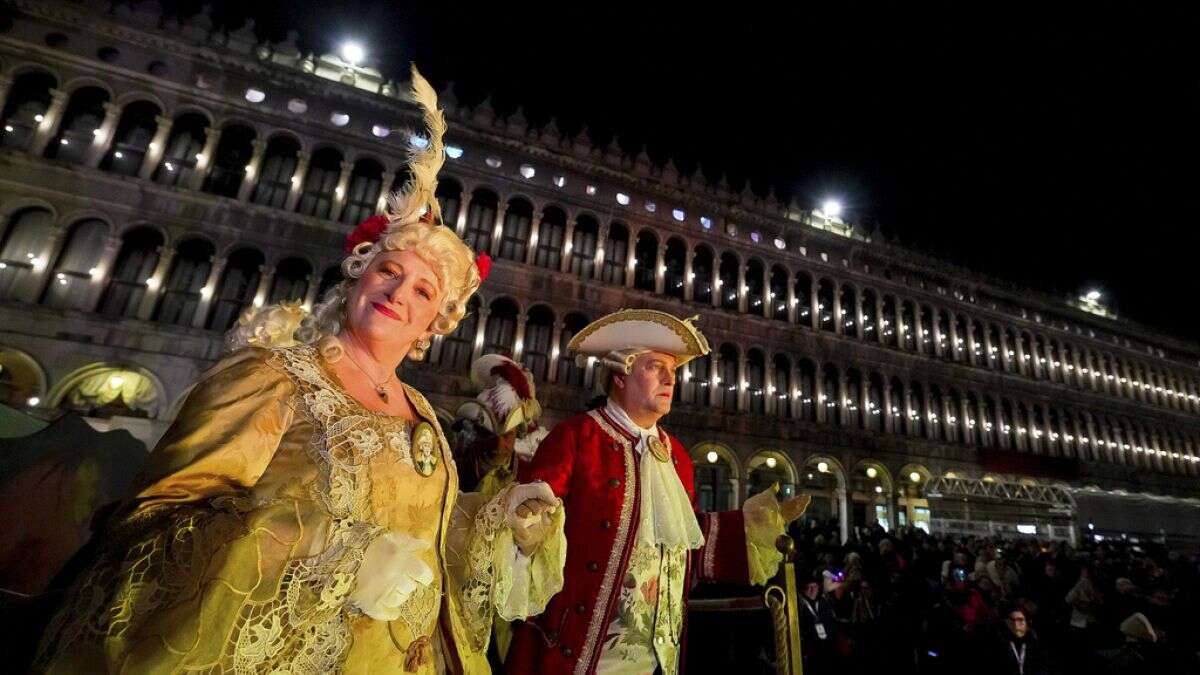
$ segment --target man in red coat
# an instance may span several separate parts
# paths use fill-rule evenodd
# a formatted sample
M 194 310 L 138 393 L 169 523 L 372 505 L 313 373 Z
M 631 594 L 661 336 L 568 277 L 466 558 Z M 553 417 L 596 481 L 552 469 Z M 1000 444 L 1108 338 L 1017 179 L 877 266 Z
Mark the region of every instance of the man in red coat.
M 579 359 L 597 358 L 596 379 L 608 396 L 605 406 L 560 422 L 540 445 L 533 461 L 520 467 L 520 481 L 545 481 L 565 505 L 567 552 L 564 588 L 550 602 L 545 613 L 517 624 L 506 664 L 509 673 L 637 674 L 658 672 L 669 675 L 679 672 L 688 588 L 699 580 L 762 584 L 774 574 L 781 558 L 773 543 L 789 521 L 801 515 L 809 500 L 806 495 L 780 504 L 769 491 L 749 498 L 741 511 L 697 514 L 694 509 L 693 465 L 685 447 L 657 424 L 670 411 L 677 367 L 710 351 L 704 336 L 688 321 L 653 310 L 622 310 L 593 322 L 577 334 L 568 347 Z

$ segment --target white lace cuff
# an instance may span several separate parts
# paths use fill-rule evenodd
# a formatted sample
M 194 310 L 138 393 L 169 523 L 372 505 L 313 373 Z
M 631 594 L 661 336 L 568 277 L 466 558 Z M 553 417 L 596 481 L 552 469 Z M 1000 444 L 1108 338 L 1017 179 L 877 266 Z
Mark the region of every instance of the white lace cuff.
M 785 532 L 786 524 L 781 513 L 778 500 L 770 489 L 752 496 L 745 501 L 742 507 L 747 551 L 747 560 L 751 585 L 763 585 L 777 574 L 783 555 L 775 546 L 776 539 Z

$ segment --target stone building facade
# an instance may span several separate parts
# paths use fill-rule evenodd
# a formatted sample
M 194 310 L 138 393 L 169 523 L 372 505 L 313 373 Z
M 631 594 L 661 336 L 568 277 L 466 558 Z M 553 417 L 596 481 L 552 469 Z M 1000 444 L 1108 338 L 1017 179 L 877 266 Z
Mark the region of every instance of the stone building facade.
M 702 179 L 610 146 L 527 122 L 521 111 L 499 117 L 488 102 L 468 109 L 447 90 L 441 98 L 451 124 L 440 196 L 447 224 L 497 263 L 456 333 L 436 340 L 426 362 L 406 364 L 404 374 L 449 415 L 470 391 L 466 368 L 474 356 L 496 351 L 509 353 L 533 370 L 551 421 L 584 407 L 593 373 L 566 356 L 566 342 L 587 322 L 619 307 L 646 307 L 699 318 L 714 352 L 680 370 L 675 409 L 665 424 L 693 449 L 704 508 L 727 508 L 773 482 L 817 495 L 812 513 L 839 518 L 844 533 L 857 523 L 914 524 L 949 532 L 1026 533 L 1070 539 L 1087 519 L 1111 534 L 1195 536 L 1188 527 L 1161 522 L 1196 520 L 1200 454 L 1200 347 L 1116 317 L 1093 299 L 1066 299 L 1011 286 L 886 242 L 832 216 Z M 353 225 L 382 208 L 385 194 L 403 183 L 408 145 L 424 142 L 403 82 L 386 81 L 373 69 L 298 51 L 293 40 L 262 44 L 249 26 L 229 33 L 201 14 L 180 22 L 145 2 L 104 12 L 69 3 L 23 0 L 0 21 L 0 401 L 47 416 L 75 409 L 101 427 L 123 427 L 151 445 L 175 414 L 192 381 L 222 355 L 222 334 L 244 310 L 287 298 L 310 305 L 339 278 L 340 241 Z M 1126 518 L 1145 505 L 1183 518 Z

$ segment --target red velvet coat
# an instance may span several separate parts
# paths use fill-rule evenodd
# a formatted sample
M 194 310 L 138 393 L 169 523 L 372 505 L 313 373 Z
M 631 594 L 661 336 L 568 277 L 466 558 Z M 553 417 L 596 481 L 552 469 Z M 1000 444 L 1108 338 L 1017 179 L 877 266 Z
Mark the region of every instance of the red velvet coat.
M 593 673 L 602 649 L 601 641 L 616 612 L 620 584 L 625 578 L 639 520 L 640 494 L 639 464 L 634 441 L 599 409 L 572 417 L 557 425 L 541 443 L 531 463 L 523 464 L 519 472 L 520 481 L 544 480 L 564 502 L 567 545 L 564 587 L 550 602 L 544 614 L 517 623 L 506 664 L 509 674 L 548 673 Z M 709 580 L 748 583 L 749 577 L 742 512 L 697 513 L 706 543 L 692 553 L 688 569 L 692 581 Z M 695 499 L 692 461 L 680 441 L 660 430 L 672 449 L 672 461 L 693 505 Z

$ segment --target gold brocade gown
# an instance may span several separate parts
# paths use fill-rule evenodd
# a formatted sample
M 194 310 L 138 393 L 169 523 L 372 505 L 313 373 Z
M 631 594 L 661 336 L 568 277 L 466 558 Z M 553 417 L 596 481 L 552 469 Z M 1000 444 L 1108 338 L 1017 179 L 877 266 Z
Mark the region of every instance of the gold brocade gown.
M 300 346 L 273 350 L 245 349 L 220 363 L 201 380 L 150 458 L 133 496 L 102 529 L 99 552 L 77 580 L 44 637 L 36 669 L 54 672 L 204 673 L 461 672 L 489 672 L 479 634 L 491 625 L 485 588 L 491 577 L 469 582 L 453 571 L 463 561 L 447 561 L 447 536 L 457 491 L 457 475 L 433 410 L 417 391 L 404 387 L 413 407 L 434 433 L 413 435 L 413 423 L 367 411 L 344 391 L 313 347 Z M 368 545 L 385 534 L 402 543 L 414 581 L 396 603 L 394 621 L 371 619 L 349 601 Z

